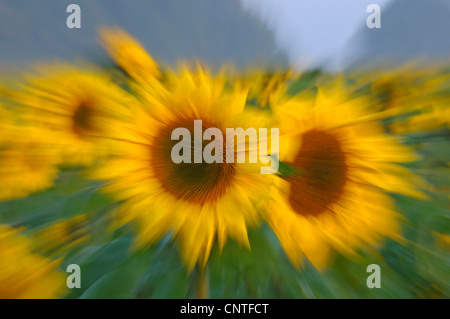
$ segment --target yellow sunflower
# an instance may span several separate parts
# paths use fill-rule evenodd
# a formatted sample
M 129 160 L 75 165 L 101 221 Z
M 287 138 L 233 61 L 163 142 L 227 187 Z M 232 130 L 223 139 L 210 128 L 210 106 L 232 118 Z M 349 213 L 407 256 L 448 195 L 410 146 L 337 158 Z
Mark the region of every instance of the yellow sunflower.
M 367 119 L 367 109 L 364 105 L 370 105 L 364 98 L 350 99 L 346 96 L 344 87 L 337 86 L 325 93 L 320 88 L 316 97 L 305 94 L 278 104 L 275 108 L 275 117 L 280 126 L 280 160 L 290 166 L 292 172 L 278 179 L 277 189 L 272 194 L 274 198 L 265 211 L 265 217 L 278 237 L 285 251 L 295 266 L 301 266 L 304 255 L 317 269 L 322 269 L 329 261 L 330 253 L 334 249 L 342 253 L 353 254 L 357 247 L 376 245 L 383 236 L 400 239 L 399 216 L 395 211 L 392 201 L 386 192 L 398 193 L 423 198 L 421 191 L 417 188 L 423 186 L 423 182 L 399 164 L 416 160 L 416 156 L 396 139 L 386 135 L 377 123 L 360 120 Z
M 403 119 L 399 119 L 393 122 L 390 126 L 391 130 L 396 134 L 403 134 L 408 133 L 423 132 L 442 129 L 450 129 L 450 108 L 448 107 L 450 100 L 447 96 L 447 101 L 442 101 L 438 97 L 434 98 L 432 97 L 428 106 L 422 108 L 417 112 Z
M 31 236 L 34 249 L 47 254 L 51 253 L 56 255 L 68 251 L 73 248 L 78 246 L 79 244 L 87 242 L 90 238 L 87 226 L 87 218 L 86 214 L 81 214 L 68 219 L 58 221 L 47 227 L 35 231 Z
M 133 103 L 133 97 L 122 90 L 102 75 L 78 69 L 65 65 L 50 67 L 44 67 L 38 75 L 29 76 L 22 90 L 17 92 L 13 98 L 15 102 L 19 104 L 22 118 L 25 122 L 51 130 L 61 142 L 60 147 L 63 157 L 63 163 L 71 165 L 89 165 L 96 159 L 107 153 L 107 146 L 99 142 L 105 125 L 108 125 L 109 121 L 129 115 L 127 105 Z
M 167 87 L 156 81 L 151 85 L 135 88 L 144 104 L 136 109 L 133 121 L 117 125 L 111 131 L 111 138 L 117 142 L 117 155 L 109 160 L 94 173 L 94 177 L 111 181 L 103 190 L 116 194 L 117 198 L 124 201 L 123 205 L 118 214 L 121 223 L 137 222 L 140 245 L 154 242 L 170 231 L 178 241 L 182 256 L 190 270 L 198 263 L 204 267 L 216 237 L 221 248 L 225 243 L 228 236 L 248 247 L 247 225 L 254 224 L 259 218 L 252 204 L 253 200 L 266 195 L 265 175 L 260 174 L 259 164 L 233 163 L 207 163 L 203 160 L 199 163 L 174 163 L 171 157 L 171 150 L 178 141 L 171 139 L 171 134 L 174 129 L 181 127 L 189 129 L 193 144 L 194 120 L 201 120 L 201 126 L 194 127 L 202 132 L 209 128 L 219 128 L 224 138 L 216 137 L 213 142 L 219 145 L 216 149 L 220 157 L 230 156 L 226 151 L 225 128 L 243 127 L 244 116 L 242 116 L 246 98 L 246 90 L 226 88 L 223 76 L 213 77 L 201 70 L 192 73 L 185 69 L 179 74 L 168 74 Z M 203 145 L 192 146 L 192 160 L 196 149 L 202 148 L 211 141 L 203 141 Z
M 0 299 L 45 299 L 62 297 L 65 292 L 65 276 L 57 270 L 59 263 L 58 261 L 52 261 L 31 251 L 31 245 L 28 239 L 16 230 L 6 225 L 0 225 Z
M 99 31 L 103 45 L 114 62 L 135 80 L 140 81 L 147 81 L 160 76 L 158 66 L 151 56 L 147 52 L 143 46 L 134 38 L 120 28 L 101 28 Z
M 17 125 L 15 120 L 11 113 L 0 107 L 0 182 L 3 186 L 0 189 L 0 201 L 20 198 L 25 197 L 34 192 L 43 190 L 52 186 L 59 170 L 57 167 L 60 161 L 60 156 L 57 150 L 57 143 L 53 134 L 47 130 L 29 126 Z
M 400 69 L 384 73 L 374 80 L 371 86 L 373 92 L 381 102 L 380 104 L 386 114 L 393 115 L 399 115 L 406 114 L 406 116 L 400 116 L 388 126 L 394 133 L 399 134 L 426 131 L 448 127 L 450 122 L 450 113 L 448 106 L 450 100 L 448 92 L 450 85 L 450 73 L 441 71 L 441 68 L 431 67 L 414 68 L 405 66 Z
M 448 72 L 442 72 L 442 66 L 418 66 L 413 63 L 398 67 L 392 70 L 384 69 L 368 72 L 370 71 L 358 72 L 351 75 L 349 79 L 353 84 L 354 89 L 360 89 L 364 87 L 369 87 L 373 96 L 373 110 L 382 113 L 386 117 L 396 116 L 404 114 L 422 112 L 441 104 L 448 104 L 448 92 L 450 76 Z M 394 124 L 399 122 L 395 120 Z
M 237 79 L 237 82 L 241 85 L 249 88 L 248 97 L 250 101 L 254 100 L 260 108 L 265 108 L 273 104 L 286 93 L 288 87 L 288 83 L 298 77 L 292 69 L 285 71 L 267 71 L 263 72 L 259 71 L 253 71 L 246 75 Z

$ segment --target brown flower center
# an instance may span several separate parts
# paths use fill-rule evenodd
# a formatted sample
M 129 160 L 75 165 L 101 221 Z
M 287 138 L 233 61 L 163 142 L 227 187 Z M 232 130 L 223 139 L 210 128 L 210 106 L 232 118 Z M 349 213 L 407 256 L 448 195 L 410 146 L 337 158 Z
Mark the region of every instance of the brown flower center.
M 346 180 L 347 167 L 346 164 L 346 156 L 341 147 L 339 140 L 332 134 L 322 131 L 312 130 L 302 134 L 302 145 L 298 154 L 293 163 L 294 167 L 299 170 L 298 174 L 287 178 L 291 185 L 291 192 L 289 198 L 290 206 L 299 214 L 305 216 L 318 216 L 325 212 L 329 211 L 329 207 L 340 199 L 343 193 Z
M 76 135 L 81 136 L 79 137 L 84 137 L 90 134 L 95 128 L 94 122 L 93 120 L 95 116 L 95 111 L 93 107 L 88 103 L 83 102 L 78 106 L 73 115 L 72 122 L 72 128 Z
M 161 184 L 164 190 L 176 197 L 176 198 L 198 204 L 203 204 L 216 201 L 223 196 L 231 185 L 233 181 L 236 171 L 234 163 L 226 163 L 226 152 L 225 135 L 222 130 L 223 139 L 222 148 L 223 163 L 215 163 L 207 164 L 204 160 L 200 163 L 194 163 L 194 119 L 182 119 L 165 126 L 161 129 L 154 140 L 151 152 L 151 164 L 157 179 Z M 171 140 L 172 131 L 180 126 L 188 129 L 191 134 L 191 163 L 174 163 L 171 157 L 171 153 L 173 146 L 179 142 L 179 140 Z M 219 127 L 210 122 L 202 120 L 202 135 L 207 128 L 214 127 Z M 202 142 L 202 152 L 205 145 L 211 143 L 210 139 Z

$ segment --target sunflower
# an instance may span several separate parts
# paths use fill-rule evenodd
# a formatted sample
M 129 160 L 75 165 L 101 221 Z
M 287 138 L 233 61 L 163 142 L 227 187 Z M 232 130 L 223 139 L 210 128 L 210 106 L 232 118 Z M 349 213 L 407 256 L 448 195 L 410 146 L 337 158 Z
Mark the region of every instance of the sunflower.
M 389 129 L 396 134 L 411 133 L 439 129 L 448 127 L 450 122 L 450 113 L 447 106 L 449 101 L 448 89 L 450 85 L 450 77 L 448 72 L 442 72 L 439 68 L 431 67 L 413 68 L 405 66 L 400 69 L 384 73 L 374 80 L 370 88 L 380 101 L 379 105 L 382 106 L 383 112 L 390 116 L 398 115 L 389 125 Z
M 65 276 L 57 270 L 59 262 L 50 260 L 31 251 L 31 245 L 27 237 L 20 234 L 17 230 L 5 225 L 0 225 L 0 299 L 23 299 L 35 298 L 44 299 L 61 297 L 65 291 Z
M 249 88 L 248 97 L 248 101 L 255 103 L 262 108 L 265 108 L 273 104 L 287 92 L 288 86 L 289 83 L 298 77 L 292 69 L 285 71 L 254 71 L 242 77 L 238 77 L 237 81 L 242 85 Z
M 400 116 L 400 122 L 404 120 L 405 115 L 417 115 L 417 113 L 428 113 L 429 109 L 440 109 L 439 105 L 444 105 L 448 104 L 448 90 L 450 77 L 448 72 L 443 72 L 442 67 L 436 66 L 431 66 L 427 67 L 409 64 L 390 70 L 385 69 L 381 70 L 359 72 L 350 76 L 349 80 L 355 90 L 368 89 L 373 96 L 373 111 L 381 113 L 385 117 Z M 392 125 L 399 122 L 395 120 Z
M 99 31 L 103 45 L 108 53 L 115 63 L 134 79 L 140 81 L 147 81 L 160 76 L 158 66 L 151 56 L 147 52 L 143 46 L 134 38 L 120 28 L 101 28 Z
M 217 152 L 224 159 L 223 163 L 194 162 L 195 151 L 206 146 L 194 146 L 191 156 L 192 162 L 175 164 L 171 157 L 171 150 L 178 141 L 171 139 L 172 130 L 180 127 L 187 128 L 191 134 L 191 143 L 195 128 L 203 132 L 209 128 L 219 128 L 225 137 L 225 128 L 241 127 L 246 116 L 242 116 L 246 98 L 246 91 L 232 87 L 225 87 L 224 76 L 211 77 L 207 72 L 200 69 L 194 72 L 185 69 L 179 74 L 167 74 L 168 80 L 166 87 L 156 81 L 151 85 L 136 88 L 143 105 L 133 110 L 135 114 L 132 121 L 116 125 L 111 132 L 111 139 L 117 142 L 117 154 L 92 173 L 94 177 L 111 182 L 103 188 L 124 202 L 118 214 L 121 223 L 136 222 L 139 236 L 138 244 L 145 244 L 154 242 L 169 232 L 178 240 L 180 251 L 188 269 L 192 270 L 198 262 L 204 268 L 216 237 L 221 248 L 230 236 L 248 248 L 247 226 L 255 223 L 259 219 L 252 202 L 258 198 L 266 196 L 265 175 L 259 174 L 259 163 L 227 163 L 227 140 L 216 137 L 213 141 L 218 143 Z M 202 120 L 200 125 L 194 126 L 194 120 Z
M 81 214 L 71 218 L 58 221 L 47 227 L 35 231 L 31 236 L 34 249 L 38 250 L 38 251 L 57 255 L 77 247 L 82 243 L 86 243 L 90 238 L 87 225 L 87 218 L 86 214 Z
M 386 135 L 381 125 L 367 120 L 367 111 L 365 98 L 347 98 L 344 86 L 336 85 L 335 89 L 325 92 L 320 88 L 316 96 L 311 96 L 307 93 L 279 104 L 275 108 L 275 118 L 281 127 L 280 144 L 280 160 L 291 168 L 289 172 L 277 180 L 277 186 L 273 193 L 273 199 L 265 211 L 265 218 L 271 226 L 278 237 L 285 251 L 295 266 L 303 265 L 303 255 L 318 269 L 325 267 L 333 250 L 348 254 L 355 254 L 355 249 L 361 246 L 375 246 L 383 235 L 401 241 L 399 225 L 400 217 L 395 211 L 392 201 L 386 192 L 396 193 L 424 198 L 422 192 L 415 188 L 423 185 L 422 181 L 399 164 L 416 160 L 416 156 L 396 139 Z
M 432 97 L 429 105 L 420 109 L 419 111 L 405 118 L 399 119 L 391 124 L 390 128 L 395 134 L 399 134 L 423 132 L 450 128 L 450 109 L 448 106 L 449 101 L 442 101 L 437 97 L 433 99 Z
M 0 183 L 5 186 L 0 188 L 0 201 L 21 198 L 25 197 L 34 192 L 41 191 L 52 186 L 55 179 L 59 171 L 57 167 L 60 161 L 60 156 L 58 152 L 53 134 L 47 130 L 29 126 L 17 125 L 16 120 L 12 114 L 0 106 Z
M 21 91 L 17 91 L 13 99 L 20 107 L 22 120 L 35 126 L 43 127 L 54 132 L 60 142 L 60 147 L 64 164 L 73 165 L 90 165 L 96 159 L 107 153 L 107 146 L 99 142 L 98 138 L 102 137 L 103 127 L 110 121 L 128 115 L 127 105 L 133 103 L 133 98 L 102 75 L 64 65 L 50 67 L 43 67 L 37 75 L 29 76 Z

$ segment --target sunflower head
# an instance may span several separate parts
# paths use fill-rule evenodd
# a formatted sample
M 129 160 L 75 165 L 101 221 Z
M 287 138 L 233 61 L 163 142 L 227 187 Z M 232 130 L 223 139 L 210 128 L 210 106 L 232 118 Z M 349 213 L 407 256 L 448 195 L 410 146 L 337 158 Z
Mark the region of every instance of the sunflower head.
M 251 72 L 250 74 L 240 78 L 238 76 L 238 83 L 243 86 L 249 88 L 248 97 L 249 101 L 256 104 L 262 108 L 266 108 L 271 105 L 275 104 L 287 91 L 288 83 L 296 77 L 292 69 L 285 71 L 279 71 L 275 70 L 266 72 L 256 71 Z
M 0 107 L 0 149 L 0 183 L 7 186 L 0 188 L 0 201 L 21 198 L 25 197 L 32 193 L 51 187 L 56 176 L 59 171 L 57 165 L 61 162 L 61 157 L 58 151 L 58 137 L 56 137 L 48 130 L 36 127 L 18 124 L 18 120 L 9 112 L 5 109 Z
M 414 161 L 418 158 L 397 139 L 388 136 L 384 133 L 383 126 L 365 115 L 370 109 L 364 97 L 354 98 L 344 95 L 342 89 L 328 91 L 319 89 L 317 96 L 309 95 L 301 95 L 275 107 L 275 116 L 283 129 L 280 138 L 280 160 L 291 167 L 291 171 L 280 179 L 277 187 L 265 216 L 274 230 L 289 257 L 295 265 L 300 265 L 304 255 L 320 270 L 328 264 L 331 251 L 335 250 L 352 255 L 357 247 L 367 247 L 377 245 L 383 236 L 401 240 L 399 229 L 400 216 L 396 213 L 389 192 L 424 198 L 423 194 L 418 188 L 426 185 L 399 163 Z
M 226 128 L 245 127 L 242 114 L 246 98 L 246 91 L 226 83 L 225 78 L 220 75 L 214 77 L 201 69 L 192 71 L 184 67 L 180 73 L 168 73 L 166 83 L 138 84 L 135 90 L 143 104 L 133 109 L 133 121 L 116 126 L 110 133 L 116 143 L 117 154 L 93 172 L 94 177 L 110 181 L 103 189 L 112 193 L 124 202 L 118 216 L 122 223 L 137 222 L 140 245 L 154 242 L 170 231 L 178 241 L 181 253 L 189 270 L 198 263 L 205 267 L 211 249 L 216 237 L 221 247 L 229 236 L 248 247 L 247 226 L 255 223 L 259 219 L 252 202 L 257 198 L 267 196 L 263 176 L 259 172 L 259 164 L 228 163 Z M 213 149 L 212 153 L 225 160 L 221 163 L 216 162 L 196 161 L 196 156 L 209 147 Z M 193 138 L 199 133 L 202 137 L 210 128 L 217 128 L 221 134 L 199 142 Z M 171 155 L 176 145 L 183 146 L 180 151 L 187 161 L 175 162 Z M 184 128 L 183 141 L 180 136 L 174 138 L 172 134 L 176 128 Z
M 99 31 L 103 45 L 114 62 L 133 78 L 140 81 L 146 81 L 153 78 L 158 78 L 160 75 L 157 64 L 138 41 L 126 32 L 118 28 L 103 28 Z
M 57 270 L 59 262 L 52 261 L 44 257 L 31 252 L 31 245 L 28 239 L 16 230 L 6 225 L 0 225 L 0 298 L 5 299 L 18 299 L 22 298 L 27 299 L 34 298 L 45 299 L 61 297 L 65 292 L 65 276 Z
M 31 236 L 34 249 L 42 252 L 58 254 L 68 251 L 80 244 L 89 240 L 89 236 L 87 226 L 87 217 L 84 213 L 65 220 L 58 221 L 47 227 L 35 231 Z
M 134 98 L 122 90 L 101 74 L 78 69 L 65 65 L 52 67 L 43 67 L 38 75 L 32 75 L 27 78 L 27 85 L 23 86 L 22 90 L 17 91 L 13 99 L 18 105 L 21 110 L 21 117 L 24 122 L 53 131 L 61 142 L 60 148 L 63 155 L 64 163 L 72 165 L 84 165 L 92 163 L 97 157 L 105 155 L 107 148 L 100 140 L 106 127 L 112 124 L 117 119 L 129 116 L 128 108 L 133 104 Z

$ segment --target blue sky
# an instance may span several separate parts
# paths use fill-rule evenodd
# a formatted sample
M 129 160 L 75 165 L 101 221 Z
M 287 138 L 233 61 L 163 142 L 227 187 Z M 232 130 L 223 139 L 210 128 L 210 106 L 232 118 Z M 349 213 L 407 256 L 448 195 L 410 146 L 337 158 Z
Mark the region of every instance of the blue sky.
M 277 44 L 287 53 L 292 64 L 302 66 L 325 64 L 334 69 L 339 69 L 346 61 L 343 53 L 359 49 L 356 47 L 347 47 L 357 31 L 364 26 L 369 15 L 366 11 L 368 4 L 378 4 L 381 9 L 381 22 L 383 10 L 391 0 L 241 0 L 245 9 L 262 20 L 274 32 Z

